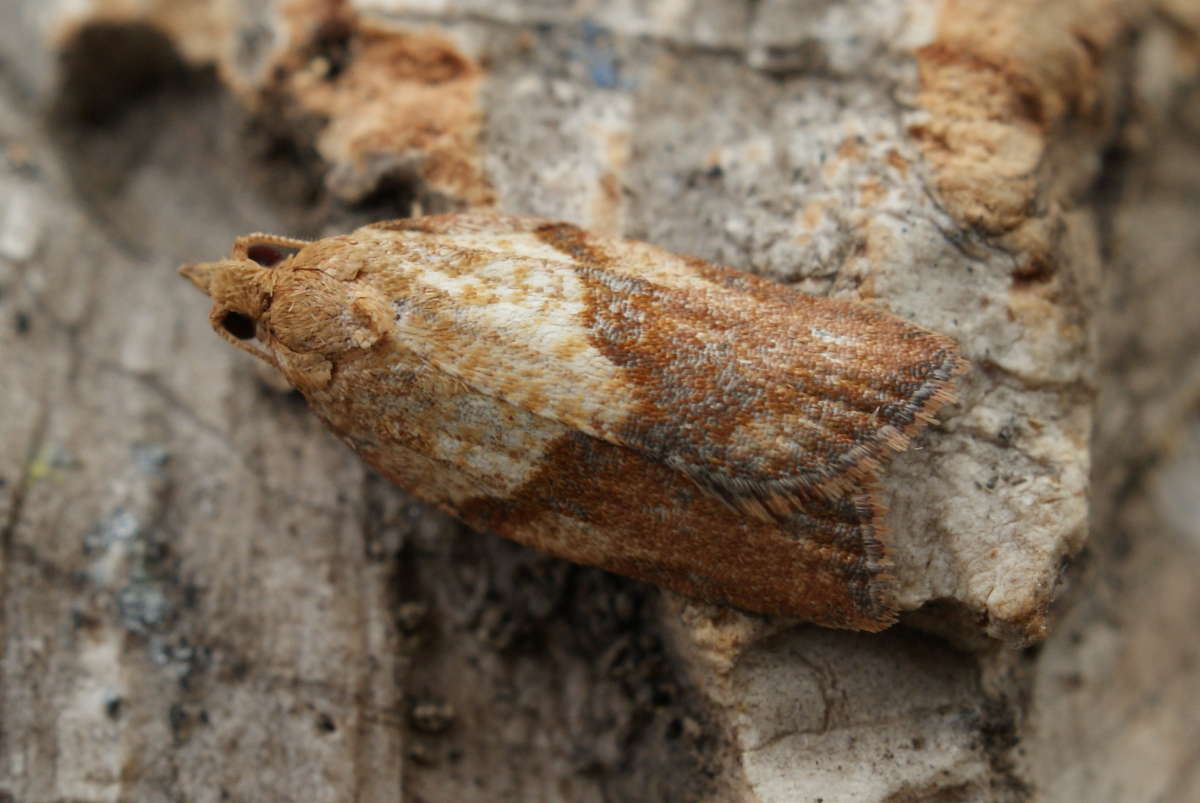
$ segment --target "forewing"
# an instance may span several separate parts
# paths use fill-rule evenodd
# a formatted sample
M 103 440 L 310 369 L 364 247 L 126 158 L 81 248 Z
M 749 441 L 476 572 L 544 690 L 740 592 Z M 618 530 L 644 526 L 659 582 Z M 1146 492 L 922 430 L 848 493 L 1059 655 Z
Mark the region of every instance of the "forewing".
M 816 499 L 837 499 L 872 482 L 889 453 L 902 450 L 948 396 L 947 385 L 964 366 L 952 341 L 863 304 L 810 296 L 754 277 L 631 241 L 597 237 L 570 225 L 509 218 L 447 216 L 394 223 L 414 232 L 408 253 L 390 256 L 412 262 L 405 287 L 380 287 L 395 302 L 398 339 L 473 388 L 607 441 L 635 449 L 689 476 L 697 485 L 741 511 L 766 519 L 783 519 Z

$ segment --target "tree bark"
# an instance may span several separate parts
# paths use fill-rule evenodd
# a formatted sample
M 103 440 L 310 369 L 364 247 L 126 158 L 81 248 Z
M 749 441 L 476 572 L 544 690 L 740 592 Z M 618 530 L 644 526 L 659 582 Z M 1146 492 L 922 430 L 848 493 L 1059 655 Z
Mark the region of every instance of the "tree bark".
M 728 2 L 545 4 L 509 0 L 273 0 L 19 3 L 0 10 L 0 800 L 601 800 L 1200 800 L 1195 620 L 1200 611 L 1200 417 L 1200 227 L 1200 12 L 1187 0 Z M 235 236 L 255 230 L 314 238 L 373 220 L 475 207 L 561 219 L 731 265 L 810 292 L 864 300 L 957 339 L 973 367 L 937 426 L 887 471 L 888 525 L 904 617 L 878 635 L 825 630 L 698 603 L 470 531 L 374 476 L 308 412 L 299 397 L 208 329 L 206 301 L 174 273 L 178 264 L 222 256 Z

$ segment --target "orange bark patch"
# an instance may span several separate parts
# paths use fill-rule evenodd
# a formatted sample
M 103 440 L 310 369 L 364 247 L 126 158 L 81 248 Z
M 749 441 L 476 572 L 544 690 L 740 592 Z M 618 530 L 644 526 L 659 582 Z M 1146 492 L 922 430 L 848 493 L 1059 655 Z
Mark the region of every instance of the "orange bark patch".
M 478 97 L 483 70 L 440 33 L 407 31 L 369 26 L 335 5 L 325 12 L 325 23 L 312 30 L 313 12 L 303 3 L 290 8 L 295 44 L 280 66 L 281 83 L 305 112 L 327 121 L 316 142 L 320 151 L 334 166 L 331 182 L 342 196 L 360 197 L 372 191 L 382 172 L 411 169 L 432 189 L 478 206 L 492 203 L 495 197 L 479 166 L 477 149 L 482 120 Z
M 1080 0 L 1052 3 L 1030 0 L 996 3 L 989 0 L 961 0 L 945 4 L 937 40 L 917 52 L 921 86 L 919 104 L 930 113 L 928 121 L 911 129 L 935 172 L 936 188 L 945 206 L 960 219 L 993 235 L 1010 231 L 1028 218 L 1039 191 L 1038 172 L 1049 139 L 1068 118 L 1074 123 L 1103 124 L 1105 120 L 1099 93 L 1102 58 L 1126 24 L 1118 0 Z

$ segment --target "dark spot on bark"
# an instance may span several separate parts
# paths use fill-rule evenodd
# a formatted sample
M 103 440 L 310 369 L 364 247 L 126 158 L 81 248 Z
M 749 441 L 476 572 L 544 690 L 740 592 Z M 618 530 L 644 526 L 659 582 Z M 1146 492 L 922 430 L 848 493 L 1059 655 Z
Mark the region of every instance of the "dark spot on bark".
M 402 166 L 388 171 L 378 178 L 372 190 L 354 202 L 353 207 L 356 214 L 372 220 L 399 218 L 405 218 L 411 215 L 415 205 L 420 199 L 422 181 L 416 169 L 410 166 Z
M 324 77 L 326 81 L 333 82 L 341 75 L 352 59 L 351 47 L 353 31 L 346 19 L 336 18 L 323 22 L 317 32 L 313 42 L 314 55 L 324 59 L 327 66 Z
M 1017 267 L 1012 274 L 1013 283 L 1017 286 L 1025 286 L 1037 284 L 1043 284 L 1051 280 L 1055 275 L 1057 271 L 1053 261 L 1044 256 L 1033 256 Z
M 188 80 L 192 74 L 164 33 L 151 25 L 112 22 L 84 26 L 74 33 L 61 48 L 61 83 L 54 110 L 60 118 L 85 124 L 100 125 L 112 122 L 126 110 L 149 95 Z
M 182 705 L 175 703 L 170 706 L 168 713 L 168 720 L 170 729 L 177 742 L 181 742 L 187 739 L 190 728 L 191 716 Z

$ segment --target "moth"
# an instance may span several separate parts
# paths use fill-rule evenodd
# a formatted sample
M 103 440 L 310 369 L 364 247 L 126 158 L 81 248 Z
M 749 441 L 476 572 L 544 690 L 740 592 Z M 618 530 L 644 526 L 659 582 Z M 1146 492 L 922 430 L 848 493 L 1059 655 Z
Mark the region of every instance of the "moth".
M 566 223 L 474 212 L 395 220 L 310 242 L 256 233 L 239 237 L 228 259 L 185 265 L 179 271 L 212 299 L 210 322 L 220 337 L 278 368 L 323 421 L 383 476 L 470 524 L 564 558 L 647 581 L 692 597 L 835 627 L 877 631 L 896 621 L 897 610 L 879 491 L 879 473 L 951 398 L 950 384 L 966 365 L 953 341 L 862 303 L 812 296 L 747 274 L 641 243 L 592 233 Z

